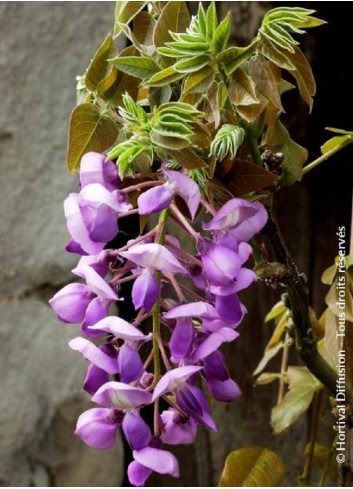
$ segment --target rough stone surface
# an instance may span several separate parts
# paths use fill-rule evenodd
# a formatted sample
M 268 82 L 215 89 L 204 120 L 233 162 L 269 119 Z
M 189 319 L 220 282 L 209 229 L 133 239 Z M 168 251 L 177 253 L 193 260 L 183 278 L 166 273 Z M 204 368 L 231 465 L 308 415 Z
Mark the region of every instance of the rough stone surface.
M 88 449 L 73 433 L 78 414 L 89 407 L 89 398 L 80 392 L 85 366 L 80 356 L 70 351 L 66 343 L 80 331 L 76 327 L 59 323 L 46 302 L 57 286 L 71 280 L 70 271 L 77 259 L 63 251 L 68 238 L 61 202 L 75 187 L 76 180 L 65 171 L 66 140 L 70 113 L 75 103 L 75 76 L 83 72 L 96 48 L 112 26 L 114 2 L 1 2 L 0 89 L 3 95 L 0 116 L 1 213 L 0 234 L 1 265 L 0 274 L 0 366 L 1 370 L 0 431 L 0 486 L 120 486 L 122 481 L 123 450 L 120 439 L 115 449 L 101 453 Z
M 74 258 L 62 252 L 68 238 L 61 204 L 70 189 L 74 190 L 76 180 L 65 171 L 66 140 L 70 113 L 75 103 L 75 76 L 82 73 L 87 66 L 91 57 L 108 31 L 112 28 L 114 2 L 0 2 L 1 32 L 0 65 L 1 71 L 0 90 L 3 95 L 0 117 L 1 197 L 6 209 L 2 214 L 0 227 L 2 262 L 7 264 L 0 269 L 0 294 L 19 294 L 45 283 L 60 283 L 69 279 L 69 271 L 74 263 Z
M 86 367 L 81 357 L 70 350 L 67 346 L 68 341 L 78 333 L 76 326 L 66 325 L 58 325 L 48 305 L 34 296 L 26 299 L 2 302 L 0 307 L 1 323 L 0 336 L 1 344 L 0 369 L 4 374 L 1 381 L 0 454 L 0 485 L 22 486 L 33 485 L 77 486 L 104 485 L 110 486 L 119 485 L 122 473 L 123 456 L 121 443 L 114 450 L 102 453 L 88 449 L 73 434 L 76 419 L 81 412 L 89 408 L 88 396 L 80 393 L 80 386 L 84 377 Z M 103 474 L 99 469 L 102 464 L 106 468 Z

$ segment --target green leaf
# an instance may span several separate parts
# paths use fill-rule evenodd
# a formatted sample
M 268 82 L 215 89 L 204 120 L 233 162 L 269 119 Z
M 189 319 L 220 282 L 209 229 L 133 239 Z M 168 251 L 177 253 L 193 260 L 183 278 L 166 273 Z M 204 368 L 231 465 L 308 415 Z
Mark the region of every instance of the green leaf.
M 116 4 L 115 15 L 115 19 L 114 36 L 116 37 L 121 31 L 121 24 L 128 24 L 145 6 L 148 2 L 140 1 L 117 1 Z
M 215 3 L 214 1 L 211 1 L 206 13 L 206 37 L 209 42 L 213 39 L 217 25 L 217 15 Z
M 255 385 L 267 385 L 279 379 L 281 376 L 279 373 L 265 372 L 261 374 L 260 374 L 255 381 Z
M 295 70 L 291 71 L 291 73 L 295 78 L 297 82 L 298 86 L 299 92 L 304 101 L 309 105 L 310 110 L 312 109 L 313 101 L 313 97 L 316 92 L 316 85 L 312 70 L 305 56 L 298 46 L 294 48 L 294 53 L 289 56 L 291 63 L 295 66 Z
M 80 165 L 80 161 L 83 155 L 90 151 L 95 151 L 101 153 L 108 149 L 115 141 L 118 135 L 118 127 L 112 118 L 106 113 L 102 112 L 100 108 L 92 104 L 86 103 L 78 106 L 74 109 L 71 116 L 69 134 L 69 139 L 67 155 L 67 165 L 70 173 L 78 170 Z
M 275 304 L 265 318 L 265 322 L 268 322 L 277 318 L 279 317 L 277 316 L 282 316 L 283 314 L 287 309 L 285 305 L 284 305 L 282 301 L 280 301 Z
M 329 445 L 325 445 L 321 443 L 316 442 L 314 446 L 314 457 L 313 455 L 314 460 L 317 464 L 322 470 L 326 470 L 328 467 L 328 476 L 333 479 L 337 479 L 338 475 L 338 466 L 334 452 L 334 450 Z M 308 455 L 310 452 L 311 445 L 307 443 L 305 450 L 304 455 Z
M 108 59 L 116 54 L 117 50 L 113 37 L 109 33 L 106 38 L 97 51 L 94 56 L 89 66 L 85 75 L 85 84 L 88 89 L 92 91 L 95 91 L 99 83 L 106 78 L 111 70 L 111 67 L 108 62 Z
M 183 58 L 173 65 L 175 70 L 182 73 L 192 73 L 201 69 L 206 65 L 208 64 L 210 59 L 208 55 L 202 55 L 204 54 L 196 56 L 189 58 Z
M 189 170 L 193 170 L 207 167 L 207 164 L 198 156 L 196 152 L 188 148 L 189 149 L 184 149 L 177 151 L 171 150 L 168 152 L 174 159 L 178 163 L 183 167 Z
M 281 122 L 278 120 L 273 126 L 269 127 L 261 144 L 268 149 L 275 152 L 282 152 L 284 156 L 284 161 L 282 165 L 283 173 L 280 184 L 283 186 L 291 185 L 296 181 L 301 179 L 303 165 L 307 159 L 308 154 L 306 149 L 302 147 L 290 138 L 290 136 L 287 130 Z
M 138 160 L 138 158 L 144 155 L 148 165 L 151 165 L 153 158 L 153 153 L 152 146 L 149 139 L 141 136 L 140 138 L 127 140 L 120 143 L 109 152 L 107 156 L 108 159 L 113 159 L 117 158 L 117 165 L 119 169 L 119 175 L 122 180 L 128 171 L 134 171 L 134 167 Z
M 275 107 L 281 111 L 283 111 L 279 89 L 274 75 L 270 68 L 268 62 L 261 55 L 257 55 L 249 61 L 249 73 L 251 76 L 257 87 L 262 93 Z
M 289 384 L 289 390 L 285 395 L 282 401 L 272 409 L 271 422 L 275 433 L 281 433 L 298 420 L 308 409 L 312 401 L 315 392 L 322 388 L 322 384 L 304 367 L 295 367 L 289 366 L 287 373 L 287 380 Z
M 353 143 L 353 136 L 351 135 L 344 135 L 342 136 L 336 136 L 330 139 L 325 143 L 321 146 L 321 150 L 322 154 L 326 154 L 330 152 L 335 152 L 343 148 L 349 144 Z
M 244 140 L 245 133 L 243 129 L 238 126 L 234 126 L 230 124 L 224 124 L 219 130 L 211 144 L 210 149 L 210 155 L 216 156 L 218 160 L 223 160 L 228 154 L 230 158 L 234 159 L 239 148 L 242 144 Z
M 212 39 L 211 38 L 211 43 L 210 47 L 212 52 L 217 53 L 217 54 L 221 52 L 226 48 L 229 38 L 230 34 L 231 20 L 231 15 L 229 11 L 227 15 L 223 20 L 218 26 Z
M 242 69 L 237 69 L 234 73 L 229 85 L 228 92 L 230 101 L 236 106 L 246 106 L 254 104 L 259 104 L 259 101 L 256 95 L 255 87 L 253 82 L 251 78 L 247 75 L 246 75 Z
M 109 60 L 111 64 L 117 68 L 121 71 L 132 76 L 139 78 L 143 80 L 151 77 L 161 69 L 159 67 L 151 58 L 139 56 L 127 56 L 125 57 L 119 57 Z
M 264 447 L 255 446 L 244 448 L 231 452 L 228 456 L 222 473 L 219 485 L 221 487 L 276 487 L 279 483 L 284 475 L 285 471 L 285 467 L 275 452 Z
M 121 23 L 120 26 L 121 30 L 132 44 L 132 46 L 138 50 L 143 56 L 149 56 L 153 53 L 153 49 L 152 51 L 151 46 L 146 46 L 140 43 L 132 30 L 128 25 L 124 24 Z
M 264 56 L 278 66 L 284 69 L 291 71 L 295 70 L 295 67 L 288 57 L 288 53 L 284 53 L 279 50 L 275 44 L 265 38 L 258 43 L 257 50 Z
M 269 349 L 265 350 L 264 354 L 258 365 L 253 373 L 254 376 L 256 376 L 263 371 L 263 370 L 269 362 L 272 359 L 281 351 L 284 346 L 284 343 L 278 343 L 278 344 Z
M 123 106 L 119 108 L 119 112 L 120 116 L 124 119 L 124 124 L 128 126 L 134 126 L 138 127 L 141 126 L 145 126 L 149 121 L 149 114 L 146 113 L 139 103 L 135 102 L 128 94 L 124 94 L 122 98 L 123 100 Z
M 289 313 L 287 309 L 279 319 L 274 330 L 272 335 L 266 347 L 266 351 L 270 350 L 275 347 L 280 343 L 281 339 L 284 334 L 286 327 L 288 323 Z
M 153 41 L 156 48 L 164 46 L 168 42 L 172 40 L 170 32 L 183 32 L 188 26 L 190 22 L 190 15 L 187 7 L 185 1 L 170 1 L 166 5 L 158 19 L 154 32 Z
M 138 88 L 140 81 L 136 78 L 121 72 L 111 65 L 110 66 L 111 69 L 107 77 L 100 82 L 97 86 L 97 93 L 100 98 L 112 105 L 117 106 L 121 104 L 123 95 L 127 92 L 133 99 L 137 98 Z M 133 46 L 129 46 L 120 53 L 120 57 L 135 55 L 137 50 Z
M 323 273 L 321 277 L 321 282 L 326 285 L 332 285 L 333 282 L 336 276 L 338 267 L 337 263 L 335 263 L 335 264 L 327 268 Z
M 176 71 L 174 67 L 170 65 L 170 67 L 158 72 L 145 82 L 145 85 L 153 87 L 161 87 L 165 85 L 168 85 L 173 82 L 178 80 L 184 76 L 184 74 Z
M 309 106 L 310 110 L 312 109 L 313 101 L 313 97 L 316 92 L 316 85 L 312 70 L 305 56 L 298 46 L 293 45 L 291 53 L 280 46 L 262 39 L 258 46 L 258 50 L 266 57 L 280 68 L 288 70 L 296 80 L 300 94 L 303 99 Z
M 191 74 L 187 77 L 183 86 L 183 93 L 201 93 L 206 92 L 212 83 L 215 75 L 213 68 L 209 66 L 205 66 L 205 67 L 196 72 Z
M 164 85 L 166 86 L 158 87 L 149 87 L 148 90 L 148 98 L 151 108 L 154 108 L 155 106 L 159 106 L 165 103 L 169 102 L 170 99 L 172 94 L 172 90 L 169 85 Z
M 324 24 L 325 22 L 310 15 L 315 11 L 302 8 L 278 7 L 267 12 L 264 18 L 261 26 L 259 30 L 260 37 L 265 38 L 271 42 L 288 51 L 289 52 L 294 52 L 293 49 L 297 43 L 292 36 L 293 33 L 301 34 L 306 32 L 302 29 L 313 27 Z
M 133 30 L 135 37 L 140 44 L 143 45 L 149 46 L 153 44 L 153 34 L 156 22 L 150 13 L 145 11 L 140 11 L 135 17 L 133 21 Z
M 232 168 L 226 175 L 226 185 L 234 197 L 239 197 L 254 191 L 257 191 L 267 187 L 275 186 L 279 182 L 279 177 L 262 167 L 253 163 L 243 160 L 236 159 Z
M 167 133 L 161 133 L 157 130 L 152 130 L 150 134 L 151 141 L 157 146 L 167 149 L 172 150 L 180 150 L 186 148 L 191 145 L 191 141 L 186 138 L 179 137 L 179 135 L 172 136 Z
M 217 56 L 217 61 L 223 64 L 224 69 L 227 75 L 231 74 L 243 63 L 253 55 L 256 50 L 256 46 L 258 41 L 256 38 L 251 44 L 243 48 L 239 47 L 231 47 L 225 50 Z
M 353 131 L 349 131 L 344 129 L 339 129 L 330 127 L 326 127 L 326 130 L 339 134 L 349 135 L 353 136 Z

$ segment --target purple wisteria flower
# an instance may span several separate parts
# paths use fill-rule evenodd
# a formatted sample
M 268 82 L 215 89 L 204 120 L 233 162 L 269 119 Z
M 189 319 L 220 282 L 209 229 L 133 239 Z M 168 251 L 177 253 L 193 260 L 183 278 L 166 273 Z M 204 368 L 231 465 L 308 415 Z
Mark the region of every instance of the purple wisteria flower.
M 107 274 L 108 266 L 103 261 L 99 261 L 98 255 L 81 257 L 77 267 L 72 270 L 74 274 L 86 280 L 86 284 L 81 283 L 69 284 L 59 291 L 49 302 L 61 321 L 69 323 L 82 323 L 82 331 L 86 336 L 96 337 L 101 335 L 99 331 L 87 329 L 88 327 L 95 324 L 101 319 L 107 316 L 110 305 L 119 299 L 116 291 L 102 278 Z
M 174 255 L 165 247 L 156 243 L 148 243 L 134 246 L 128 251 L 120 252 L 120 255 L 138 266 L 138 271 L 139 275 L 136 279 L 132 291 L 132 299 L 136 309 L 143 307 L 145 311 L 149 312 L 153 307 L 158 297 L 160 289 L 160 285 L 154 272 L 159 271 L 165 273 L 179 273 L 186 274 L 187 270 L 182 266 Z
M 163 185 L 152 188 L 141 194 L 138 199 L 139 214 L 144 215 L 159 212 L 169 206 L 177 195 L 183 199 L 187 205 L 192 219 L 194 219 L 201 200 L 201 196 L 198 184 L 186 175 L 178 171 L 168 170 L 166 164 L 162 164 L 162 170 L 166 181 Z
M 222 351 L 222 345 L 234 341 L 239 335 L 237 329 L 247 311 L 237 295 L 256 280 L 256 274 L 246 266 L 253 249 L 248 243 L 262 228 L 267 220 L 266 210 L 260 202 L 249 202 L 243 199 L 231 199 L 217 211 L 203 201 L 198 184 L 185 173 L 168 169 L 166 164 L 162 164 L 162 172 L 153 174 L 150 181 L 139 174 L 127 176 L 121 181 L 115 164 L 99 154 L 91 152 L 82 157 L 80 172 L 80 192 L 69 195 L 64 205 L 70 239 L 66 250 L 81 255 L 78 264 L 72 271 L 81 282 L 64 286 L 49 302 L 61 321 L 80 325 L 84 337 L 77 337 L 68 342 L 71 349 L 80 353 L 88 365 L 83 387 L 97 406 L 81 414 L 75 432 L 87 445 L 95 449 L 109 449 L 114 445 L 118 431 L 123 434 L 131 450 L 133 460 L 128 467 L 129 482 L 135 486 L 143 486 L 152 472 L 179 477 L 178 459 L 163 446 L 193 443 L 199 424 L 216 431 L 207 400 L 208 395 L 219 402 L 229 402 L 240 396 L 240 389 L 229 373 Z M 137 212 L 141 216 L 163 211 L 171 205 L 176 196 L 187 204 L 192 223 L 201 204 L 213 217 L 203 224 L 203 230 L 193 231 L 192 225 L 177 207 L 178 200 L 171 207 L 174 217 L 191 239 L 194 252 L 188 252 L 176 237 L 164 234 L 168 212 L 163 212 L 156 227 L 128 242 L 120 249 L 107 249 L 108 245 L 118 234 L 118 218 Z M 121 299 L 124 282 L 132 283 L 131 298 L 137 312 L 130 322 L 113 314 L 113 305 Z M 140 191 L 137 205 L 134 209 L 127 196 Z M 153 423 L 149 421 L 148 407 L 153 405 Z M 152 316 L 153 334 L 149 331 Z M 160 174 L 165 182 L 156 181 Z
M 67 250 L 76 252 L 80 254 L 82 249 L 84 254 L 97 254 L 104 248 L 107 243 L 115 237 L 118 231 L 118 225 L 117 220 L 119 213 L 127 212 L 131 207 L 125 196 L 118 190 L 120 183 L 116 166 L 110 161 L 106 161 L 104 156 L 94 152 L 86 154 L 82 159 L 80 173 L 81 193 L 71 193 L 64 203 L 64 208 L 68 229 L 72 237 Z

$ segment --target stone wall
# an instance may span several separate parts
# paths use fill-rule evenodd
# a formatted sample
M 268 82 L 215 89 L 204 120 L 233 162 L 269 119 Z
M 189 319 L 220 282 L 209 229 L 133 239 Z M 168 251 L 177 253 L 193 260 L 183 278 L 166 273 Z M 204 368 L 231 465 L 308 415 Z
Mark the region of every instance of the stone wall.
M 63 251 L 68 237 L 62 209 L 62 201 L 75 184 L 75 178 L 70 177 L 65 170 L 65 153 L 69 116 L 75 101 L 75 76 L 85 69 L 91 56 L 113 23 L 114 2 L 0 2 L 1 41 L 0 52 L 2 105 L 0 113 L 0 154 L 1 206 L 0 241 L 1 257 L 0 280 L 0 368 L 1 372 L 0 429 L 0 485 L 21 486 L 120 486 L 122 479 L 123 452 L 120 440 L 115 450 L 101 453 L 88 449 L 73 434 L 77 416 L 88 404 L 87 397 L 79 391 L 86 370 L 81 358 L 67 348 L 67 342 L 79 332 L 77 327 L 59 323 L 46 302 L 58 287 L 71 280 L 70 271 L 76 260 Z

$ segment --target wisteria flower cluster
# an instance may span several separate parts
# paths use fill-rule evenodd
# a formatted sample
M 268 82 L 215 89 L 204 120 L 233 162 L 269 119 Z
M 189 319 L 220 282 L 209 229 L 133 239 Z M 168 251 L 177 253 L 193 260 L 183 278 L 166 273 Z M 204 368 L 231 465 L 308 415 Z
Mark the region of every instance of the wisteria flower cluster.
M 237 329 L 247 310 L 238 297 L 238 292 L 248 287 L 256 278 L 255 273 L 244 266 L 253 250 L 248 242 L 266 224 L 267 212 L 261 203 L 232 198 L 217 211 L 202 199 L 198 184 L 184 172 L 171 170 L 165 162 L 159 171 L 148 176 L 127 175 L 122 182 L 116 165 L 101 154 L 90 152 L 83 157 L 80 166 L 80 192 L 70 194 L 63 205 L 71 238 L 66 250 L 81 256 L 73 273 L 82 280 L 66 286 L 51 299 L 50 304 L 62 322 L 81 324 L 82 335 L 69 342 L 70 347 L 81 354 L 89 363 L 83 387 L 97 406 L 80 415 L 75 433 L 89 446 L 96 449 L 107 449 L 114 445 L 117 431 L 121 429 L 132 450 L 134 460 L 128 467 L 129 481 L 135 486 L 143 486 L 153 471 L 177 477 L 179 471 L 176 457 L 164 446 L 193 443 L 199 424 L 216 431 L 204 391 L 218 401 L 231 401 L 241 394 L 238 386 L 230 377 L 220 348 L 223 343 L 235 340 L 238 335 Z M 109 244 L 119 232 L 118 222 L 133 213 L 144 215 L 159 214 L 157 225 L 119 249 L 110 249 Z M 120 295 L 120 285 L 132 280 L 132 301 L 136 310 L 136 319 L 130 323 L 111 312 L 112 306 L 125 298 Z M 166 233 L 166 223 L 170 217 L 190 236 L 196 253 L 188 254 L 175 237 Z M 154 405 L 154 427 L 150 427 L 144 414 L 144 406 Z M 192 224 L 198 211 L 203 207 L 205 218 L 200 232 Z M 184 201 L 191 216 L 188 220 L 175 203 L 176 196 Z M 137 201 L 130 197 L 139 193 Z

